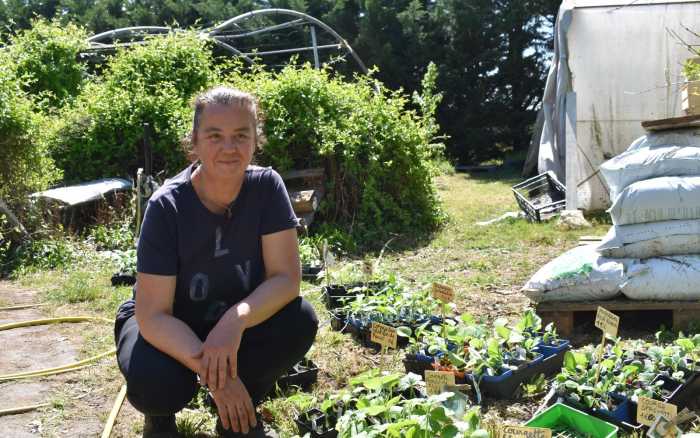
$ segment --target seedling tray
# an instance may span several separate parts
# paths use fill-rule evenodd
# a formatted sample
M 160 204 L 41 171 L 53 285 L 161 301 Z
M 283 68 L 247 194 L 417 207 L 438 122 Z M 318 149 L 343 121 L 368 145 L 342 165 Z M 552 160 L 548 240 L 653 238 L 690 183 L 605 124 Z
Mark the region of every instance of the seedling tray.
M 323 269 L 323 265 L 302 265 L 302 279 L 308 281 L 313 281 L 317 279 L 319 274 Z
M 533 369 L 530 377 L 534 377 L 539 374 L 543 374 L 547 377 L 560 372 L 563 364 L 565 353 L 572 347 L 567 343 L 566 347 L 553 354 L 548 355 L 541 349 L 537 350 L 544 356 L 542 363 L 535 369 Z
M 559 430 L 563 429 L 571 431 L 577 434 L 593 438 L 617 438 L 618 427 L 579 410 L 561 403 L 556 403 L 540 414 L 536 416 L 526 423 L 526 426 L 545 428 L 555 430 Z
M 113 287 L 122 286 L 133 286 L 136 282 L 135 273 L 131 272 L 119 272 L 114 274 L 111 278 L 111 283 Z
M 278 379 L 277 384 L 283 391 L 291 386 L 298 386 L 304 391 L 308 391 L 313 384 L 317 382 L 318 372 L 318 367 L 310 360 L 306 358 L 296 364 L 283 376 Z
M 621 401 L 615 409 L 611 411 L 596 408 L 594 409 L 588 407 L 567 395 L 560 397 L 563 403 L 581 411 L 615 425 L 628 432 L 639 431 L 643 426 L 636 421 L 636 416 L 637 404 L 629 400 Z
M 571 345 L 569 340 L 565 340 L 561 339 L 556 345 L 550 344 L 546 344 L 542 343 L 535 347 L 535 351 L 541 353 L 544 357 L 546 359 L 551 356 L 556 355 L 561 353 L 563 359 L 563 353 L 571 349 Z
M 335 420 L 331 420 L 328 422 L 330 429 L 326 427 L 326 415 L 321 411 L 319 409 L 313 408 L 301 414 L 295 418 L 295 422 L 299 430 L 299 435 L 303 436 L 308 433 L 311 438 L 337 438 L 338 433 L 334 428 L 335 424 Z
M 322 287 L 322 299 L 328 310 L 333 310 L 344 305 L 346 301 L 345 298 L 353 297 L 361 292 L 352 290 L 358 287 L 367 287 L 366 292 L 373 293 L 385 287 L 388 283 L 384 281 L 373 282 L 361 283 L 361 282 L 342 285 L 327 285 Z
M 506 370 L 501 374 L 497 376 L 482 376 L 480 377 L 472 375 L 472 379 L 479 382 L 479 390 L 482 396 L 498 399 L 512 399 L 517 395 L 520 385 L 533 377 L 544 373 L 545 366 L 550 366 L 548 361 L 546 364 L 543 357 L 540 353 L 538 357 L 515 370 Z
M 676 391 L 674 391 L 666 401 L 669 403 L 674 404 L 680 409 L 684 408 L 690 403 L 696 400 L 700 397 L 700 373 L 694 371 L 690 376 Z

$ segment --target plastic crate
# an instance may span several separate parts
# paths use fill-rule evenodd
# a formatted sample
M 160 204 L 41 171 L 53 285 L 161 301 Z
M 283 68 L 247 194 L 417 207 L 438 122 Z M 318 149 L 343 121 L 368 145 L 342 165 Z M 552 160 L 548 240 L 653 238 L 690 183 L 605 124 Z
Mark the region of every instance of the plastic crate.
M 531 419 L 525 426 L 552 429 L 559 429 L 564 428 L 575 432 L 581 435 L 589 436 L 593 438 L 616 438 L 618 433 L 618 427 L 578 410 L 560 403 L 556 403 L 540 414 Z
M 518 204 L 522 210 L 531 220 L 539 222 L 552 216 L 559 211 L 565 208 L 566 202 L 566 189 L 564 185 L 559 182 L 551 171 L 549 171 L 512 186 L 512 190 Z

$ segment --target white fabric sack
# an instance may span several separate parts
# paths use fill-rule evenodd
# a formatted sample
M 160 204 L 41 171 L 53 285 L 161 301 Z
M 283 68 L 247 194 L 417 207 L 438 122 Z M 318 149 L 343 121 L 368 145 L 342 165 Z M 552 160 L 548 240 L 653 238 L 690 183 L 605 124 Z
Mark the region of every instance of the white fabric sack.
M 598 247 L 598 251 L 605 257 L 620 258 L 646 258 L 670 255 L 700 254 L 700 220 L 673 220 L 638 224 L 612 226 Z
M 621 289 L 624 295 L 631 299 L 638 300 L 695 300 L 700 299 L 700 256 L 692 256 L 688 255 L 662 258 L 653 258 L 637 261 L 630 266 L 627 273 L 627 280 L 622 284 Z
M 522 292 L 535 302 L 560 301 L 602 300 L 612 298 L 619 294 L 619 285 L 624 281 L 624 266 L 621 261 L 604 258 L 596 250 L 596 243 L 571 249 L 543 266 L 523 287 Z
M 681 131 L 677 130 L 672 130 L 652 132 L 638 138 L 628 147 L 627 151 L 645 148 L 672 145 L 682 147 L 688 146 L 695 147 L 700 147 L 700 129 L 685 129 Z
M 644 148 L 627 151 L 607 161 L 600 166 L 600 170 L 610 191 L 610 199 L 614 201 L 621 191 L 629 185 L 638 181 L 664 176 L 700 176 L 700 147 L 660 146 L 661 147 Z
M 634 224 L 672 220 L 679 220 L 700 219 L 700 177 L 660 177 L 636 182 L 625 188 L 615 200 L 612 206 L 608 211 L 611 215 L 613 224 L 617 225 Z

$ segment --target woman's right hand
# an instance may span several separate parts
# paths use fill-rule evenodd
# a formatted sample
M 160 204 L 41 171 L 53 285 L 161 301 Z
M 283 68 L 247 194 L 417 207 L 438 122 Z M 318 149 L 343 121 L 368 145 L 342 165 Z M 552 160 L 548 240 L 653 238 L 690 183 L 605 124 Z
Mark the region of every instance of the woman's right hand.
M 255 409 L 249 394 L 243 383 L 239 377 L 233 378 L 228 377 L 223 388 L 211 391 L 213 397 L 216 404 L 221 422 L 225 429 L 231 429 L 235 432 L 240 432 L 245 434 L 257 424 L 255 413 Z

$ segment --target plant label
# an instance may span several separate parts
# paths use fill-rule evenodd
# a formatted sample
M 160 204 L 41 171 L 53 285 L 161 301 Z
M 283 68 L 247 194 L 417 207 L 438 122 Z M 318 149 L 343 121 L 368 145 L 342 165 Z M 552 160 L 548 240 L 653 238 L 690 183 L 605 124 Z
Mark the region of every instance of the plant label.
M 637 418 L 637 422 L 650 427 L 656 420 L 658 414 L 668 419 L 673 420 L 677 414 L 677 406 L 672 404 L 666 403 L 646 397 L 640 396 L 638 399 Z
M 373 265 L 371 261 L 364 261 L 363 264 L 363 272 L 367 277 L 371 277 L 373 274 L 374 268 L 373 270 Z
M 445 386 L 455 386 L 455 376 L 452 372 L 440 371 L 426 370 L 425 372 L 426 390 L 428 395 L 433 395 L 440 394 Z
M 613 337 L 617 337 L 620 317 L 600 306 L 597 309 L 596 319 L 595 322 L 595 326 L 600 329 L 605 333 Z
M 370 340 L 379 344 L 385 347 L 397 348 L 397 333 L 396 329 L 390 326 L 380 323 L 376 322 L 372 322 L 371 329 L 371 336 Z
M 432 288 L 432 297 L 444 303 L 449 303 L 454 301 L 455 295 L 454 289 L 452 287 L 442 284 L 437 283 L 433 283 Z
M 546 428 L 542 428 L 519 426 L 515 426 L 505 425 L 502 429 L 500 436 L 500 438 L 552 438 L 552 431 Z

